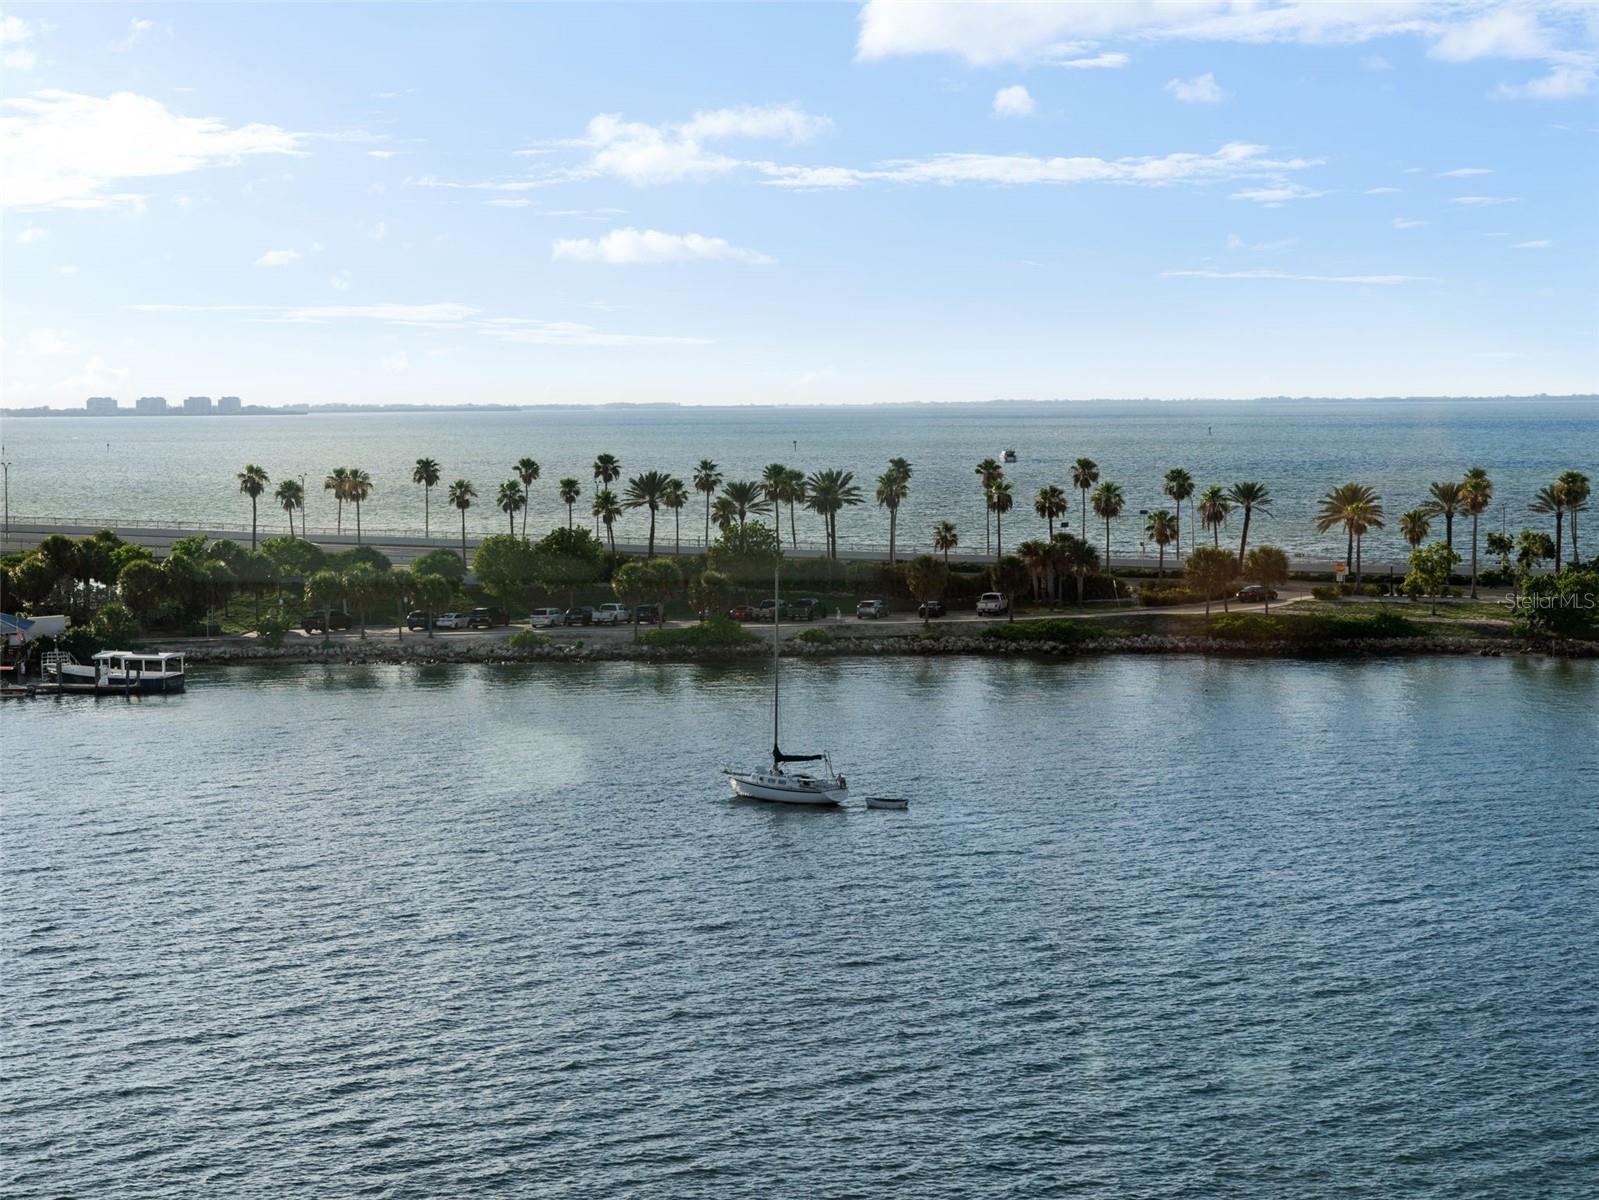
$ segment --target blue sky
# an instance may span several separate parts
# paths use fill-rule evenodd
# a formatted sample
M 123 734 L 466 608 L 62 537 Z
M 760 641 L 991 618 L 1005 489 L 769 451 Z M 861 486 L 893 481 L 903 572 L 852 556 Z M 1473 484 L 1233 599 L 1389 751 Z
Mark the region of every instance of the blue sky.
M 847 5 L 10 5 L 5 18 L 4 404 L 78 405 L 87 394 L 239 394 L 251 402 L 838 402 L 1043 398 L 1536 393 L 1599 390 L 1599 7 L 1592 4 L 887 4 Z

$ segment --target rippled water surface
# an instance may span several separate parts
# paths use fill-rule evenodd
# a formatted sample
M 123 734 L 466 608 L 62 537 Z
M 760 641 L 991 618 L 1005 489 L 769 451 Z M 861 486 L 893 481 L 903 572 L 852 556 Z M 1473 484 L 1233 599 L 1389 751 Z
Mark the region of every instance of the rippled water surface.
M 1367 537 L 1367 562 L 1406 554 L 1396 517 L 1425 500 L 1430 481 L 1456 479 L 1473 464 L 1487 468 L 1496 483 L 1496 502 L 1483 530 L 1551 524 L 1526 512 L 1535 492 L 1568 468 L 1599 477 L 1599 401 L 1578 400 L 1160 403 L 813 408 L 548 410 L 508 413 L 319 414 L 310 416 L 9 419 L 3 424 L 12 516 L 155 522 L 249 522 L 249 509 L 234 476 L 248 461 L 262 465 L 274 481 L 306 475 L 309 528 L 334 530 L 337 505 L 320 483 L 336 464 L 368 469 L 375 487 L 363 511 L 367 530 L 422 530 L 423 490 L 410 482 L 414 461 L 425 454 L 441 462 L 444 483 L 463 477 L 476 482 L 481 499 L 466 517 L 473 536 L 507 528 L 493 501 L 496 487 L 524 454 L 542 463 L 542 477 L 533 487 L 528 529 L 542 531 L 567 521 L 556 480 L 576 476 L 585 490 L 576 516 L 589 513 L 594 455 L 607 451 L 619 457 L 626 476 L 656 468 L 688 479 L 700 458 L 718 461 L 727 479 L 754 478 L 773 460 L 807 471 L 836 466 L 855 472 L 867 503 L 839 517 L 839 539 L 848 546 L 887 543 L 888 515 L 873 503 L 873 482 L 892 456 L 907 456 L 916 470 L 898 525 L 900 544 L 927 548 L 935 521 L 954 520 L 965 547 L 981 546 L 985 514 L 974 464 L 1013 446 L 1021 460 L 1006 469 L 1016 496 L 1006 545 L 1043 534 L 1031 504 L 1040 487 L 1054 483 L 1072 493 L 1071 529 L 1082 529 L 1080 496 L 1070 489 L 1069 465 L 1087 455 L 1126 492 L 1126 516 L 1113 527 L 1113 544 L 1127 553 L 1144 537 L 1140 510 L 1171 506 L 1160 485 L 1172 466 L 1188 468 L 1199 488 L 1250 479 L 1264 482 L 1277 500 L 1272 517 L 1260 517 L 1257 536 L 1298 552 L 1343 553 L 1343 534 L 1315 532 L 1316 501 L 1331 488 L 1352 479 L 1371 485 L 1387 503 L 1388 525 Z M 459 516 L 434 489 L 431 529 L 446 534 L 459 528 Z M 615 527 L 619 540 L 645 540 L 648 513 L 630 509 Z M 262 529 L 285 534 L 288 523 L 268 492 L 260 504 Z M 820 540 L 820 518 L 800 511 L 795 530 L 801 540 Z M 697 538 L 704 509 L 692 502 L 683 513 L 682 537 Z M 662 514 L 662 533 L 670 537 L 671 514 Z
M 910 811 L 796 812 L 729 802 L 715 768 L 766 743 L 764 671 L 655 666 L 239 669 L 198 673 L 185 697 L 8 704 L 3 714 L 3 1102 L 0 1190 L 5 1196 L 781 1196 L 1590 1196 L 1599 1191 L 1599 951 L 1595 931 L 1599 673 L 1592 665 L 1479 659 L 1345 665 L 1110 659 L 1077 663 L 874 661 L 796 664 L 786 677 L 793 747 L 830 745 L 857 788 L 913 795 Z

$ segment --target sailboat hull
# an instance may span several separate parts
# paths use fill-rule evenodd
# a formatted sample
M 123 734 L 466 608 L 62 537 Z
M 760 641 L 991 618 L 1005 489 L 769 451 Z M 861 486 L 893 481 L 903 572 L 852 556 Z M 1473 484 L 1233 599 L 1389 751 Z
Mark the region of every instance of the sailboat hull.
M 848 787 L 837 786 L 837 781 L 771 773 L 730 773 L 728 777 L 732 792 L 739 797 L 775 803 L 815 806 L 837 806 L 848 799 Z

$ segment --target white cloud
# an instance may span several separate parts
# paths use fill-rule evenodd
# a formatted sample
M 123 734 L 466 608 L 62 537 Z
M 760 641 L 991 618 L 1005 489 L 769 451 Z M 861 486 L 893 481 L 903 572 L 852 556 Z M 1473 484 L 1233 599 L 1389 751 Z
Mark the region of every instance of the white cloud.
M 680 235 L 632 228 L 611 230 L 599 239 L 558 239 L 552 245 L 552 258 L 557 261 L 596 262 L 615 265 L 718 260 L 760 265 L 772 263 L 772 259 L 758 252 L 735 246 L 723 239 L 694 233 Z
M 119 52 L 127 52 L 132 50 L 145 36 L 156 28 L 156 22 L 143 18 L 133 18 L 130 22 L 127 33 L 122 40 L 113 48 Z
M 682 124 L 655 125 L 624 121 L 619 114 L 601 114 L 589 120 L 584 137 L 568 144 L 588 148 L 592 154 L 586 166 L 559 173 L 554 180 L 610 176 L 638 186 L 709 178 L 731 172 L 745 165 L 741 160 L 708 148 L 707 143 L 732 139 L 750 138 L 798 143 L 810 140 L 831 127 L 829 118 L 808 113 L 794 105 L 771 107 L 744 107 L 701 112 Z M 538 181 L 520 181 L 522 186 L 540 186 Z
M 1235 234 L 1229 234 L 1226 240 L 1228 250 L 1246 250 L 1265 253 L 1277 253 L 1288 250 L 1299 243 L 1297 238 L 1286 238 L 1254 243 L 1248 243 L 1242 238 Z
M 1231 194 L 1230 198 L 1248 200 L 1273 208 L 1295 200 L 1318 198 L 1325 195 L 1326 191 L 1316 190 L 1302 185 L 1286 182 L 1277 182 L 1266 186 L 1244 189 Z
M 1554 65 L 1545 75 L 1520 84 L 1501 83 L 1496 91 L 1499 96 L 1511 99 L 1557 100 L 1584 96 L 1594 92 L 1599 85 L 1599 71 L 1592 60 Z
M 1552 240 L 1544 239 L 1537 239 L 1514 244 L 1511 248 L 1518 249 L 1541 249 L 1553 247 L 1554 243 Z
M 408 356 L 403 352 L 384 357 L 381 361 L 381 366 L 383 370 L 399 372 L 407 370 L 410 364 Z
M 1401 217 L 1395 217 L 1392 221 L 1393 228 L 1397 230 L 1404 230 L 1423 227 L 1430 223 L 1426 220 Z
M 401 151 L 382 149 L 373 149 L 365 152 L 366 156 L 377 159 L 384 160 L 395 157 L 402 153 Z
M 20 244 L 30 244 L 42 240 L 48 236 L 47 230 L 41 227 L 33 225 L 28 225 L 17 234 L 16 241 Z
M 1387 186 L 1369 188 L 1363 193 L 1367 195 L 1397 194 L 1401 192 L 1399 188 Z
M 1169 40 L 1254 43 L 1355 44 L 1396 36 L 1422 38 L 1435 58 L 1456 62 L 1488 57 L 1520 59 L 1552 58 L 1563 53 L 1562 43 L 1592 41 L 1592 28 L 1580 18 L 1580 5 L 1548 4 L 1542 10 L 1555 16 L 1549 27 L 1533 5 L 1489 3 L 1485 0 L 1356 0 L 1329 4 L 1314 0 L 1184 0 L 1180 2 L 1117 0 L 1077 0 L 1071 3 L 1035 3 L 1030 0 L 1000 0 L 906 4 L 898 0 L 868 0 L 859 14 L 857 58 L 868 61 L 902 55 L 941 54 L 956 56 L 975 66 L 1056 62 L 1090 52 L 1105 41 L 1143 42 Z
M 1207 72 L 1190 80 L 1174 79 L 1168 81 L 1164 86 L 1164 90 L 1178 100 L 1185 103 L 1217 103 L 1224 99 L 1225 94 L 1217 84 L 1213 74 Z
M 352 281 L 351 273 L 347 270 L 341 270 L 330 276 L 329 283 L 332 288 L 339 291 L 347 291 L 351 287 Z
M 1487 175 L 1494 173 L 1492 169 L 1476 167 L 1464 167 L 1437 173 L 1436 178 L 1458 178 Z
M 28 70 L 36 66 L 36 54 L 27 44 L 33 38 L 33 29 L 24 19 L 11 15 L 0 17 L 0 65 L 9 70 Z
M 37 328 L 29 331 L 24 340 L 24 344 L 28 352 L 35 355 L 49 356 L 83 352 L 85 347 L 70 340 L 68 336 L 57 330 L 48 328 Z
M 534 203 L 531 199 L 511 197 L 496 197 L 483 202 L 489 206 L 512 208 L 522 208 L 529 207 Z
M 1471 195 L 1451 198 L 1450 203 L 1467 206 L 1481 207 L 1502 205 L 1516 202 L 1520 197 L 1482 196 Z
M 110 366 L 102 356 L 94 355 L 87 359 L 79 373 L 57 381 L 51 386 L 53 391 L 82 394 L 113 391 L 126 385 L 131 378 L 131 369 Z
M 1078 69 L 1119 69 L 1125 67 L 1131 61 L 1129 55 L 1121 52 L 1103 52 L 1088 57 L 1072 58 L 1057 62 L 1053 65 L 1065 68 Z
M 1371 54 L 1362 57 L 1361 64 L 1365 70 L 1376 72 L 1384 72 L 1394 70 L 1393 64 L 1385 57 L 1379 54 Z
M 1025 86 L 1017 84 L 1001 88 L 996 93 L 992 102 L 992 113 L 997 117 L 1024 117 L 1034 115 L 1037 106 Z
M 54 267 L 54 271 L 59 275 L 66 276 L 76 275 L 81 273 L 81 267 L 75 264 L 61 264 Z
M 837 167 L 785 167 L 767 163 L 763 169 L 772 185 L 793 188 L 821 188 L 854 186 L 869 182 L 913 184 L 1065 184 L 1099 182 L 1151 186 L 1271 177 L 1274 190 L 1287 194 L 1286 198 L 1322 194 L 1275 181 L 1280 174 L 1317 165 L 1317 160 L 1278 160 L 1267 157 L 1267 147 L 1231 142 L 1208 154 L 1181 152 L 1155 157 L 1134 157 L 1111 160 L 1090 156 L 1044 158 L 1030 155 L 942 154 L 929 159 L 890 161 L 869 169 Z
M 1337 276 L 1287 273 L 1273 270 L 1261 269 L 1241 271 L 1185 270 L 1170 270 L 1162 273 L 1162 278 L 1192 278 L 1222 280 L 1267 280 L 1377 286 L 1393 286 L 1418 281 L 1420 277 L 1405 275 L 1357 275 Z
M 266 123 L 231 127 L 214 118 L 191 118 L 174 114 L 158 101 L 126 92 L 104 98 L 57 90 L 43 90 L 29 96 L 5 99 L 0 124 L 0 142 L 7 165 L 6 206 L 26 209 L 140 206 L 145 196 L 108 190 L 120 180 L 176 175 L 261 154 L 300 154 L 303 137 Z
M 264 253 L 255 261 L 255 265 L 259 267 L 273 268 L 287 266 L 299 261 L 302 256 L 298 250 L 292 249 L 283 249 L 279 250 L 270 250 Z
M 518 317 L 489 317 L 479 307 L 451 302 L 425 304 L 395 304 L 296 306 L 236 305 L 200 305 L 173 303 L 151 303 L 128 305 L 126 310 L 154 314 L 225 314 L 270 324 L 324 324 L 342 321 L 366 321 L 408 329 L 427 329 L 476 333 L 508 341 L 539 345 L 571 346 L 696 345 L 710 344 L 708 339 L 673 335 L 656 335 L 606 332 L 585 324 Z

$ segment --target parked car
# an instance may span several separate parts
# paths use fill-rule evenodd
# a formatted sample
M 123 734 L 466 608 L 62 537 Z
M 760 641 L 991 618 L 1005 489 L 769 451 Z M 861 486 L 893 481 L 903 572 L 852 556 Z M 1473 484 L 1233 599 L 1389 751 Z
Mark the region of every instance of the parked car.
M 1244 587 L 1236 593 L 1236 599 L 1243 602 L 1262 602 L 1268 600 L 1275 600 L 1279 597 L 1276 591 L 1257 584 L 1252 584 Z
M 528 620 L 530 627 L 537 628 L 558 626 L 564 623 L 564 613 L 562 609 L 551 607 L 533 609 Z
M 469 628 L 469 614 L 464 612 L 448 612 L 437 615 L 434 619 L 434 629 L 464 629 Z
M 778 616 L 787 616 L 787 606 L 779 599 L 767 599 L 760 602 L 758 609 L 758 615 L 760 620 L 770 623 L 774 620 L 774 614 Z
M 306 633 L 348 630 L 352 625 L 352 617 L 346 612 L 336 609 L 329 612 L 319 610 L 307 614 L 303 623 L 303 628 Z
M 489 629 L 500 622 L 495 621 L 495 611 L 487 608 L 476 608 L 466 614 L 466 627 L 472 629 Z
M 808 621 L 816 619 L 822 614 L 822 606 L 818 600 L 811 598 L 801 598 L 785 602 L 784 619 L 794 621 Z
M 942 600 L 930 600 L 922 603 L 918 606 L 918 616 L 924 619 L 942 617 L 946 614 L 946 609 Z
M 577 606 L 566 611 L 564 618 L 565 625 L 570 626 L 579 625 L 586 626 L 592 624 L 595 611 L 592 606 Z
M 761 615 L 757 608 L 748 604 L 739 604 L 730 608 L 727 613 L 729 618 L 736 621 L 754 621 L 760 619 Z
M 1003 593 L 995 592 L 986 592 L 981 595 L 976 606 L 977 615 L 1004 615 L 1009 612 L 1010 604 L 1008 599 Z
M 664 620 L 664 612 L 661 606 L 654 604 L 640 604 L 635 610 L 634 615 L 639 624 L 662 624 Z
M 606 602 L 598 606 L 593 612 L 592 620 L 594 624 L 605 625 L 620 625 L 629 623 L 631 619 L 631 613 L 627 605 L 615 602 Z
M 428 628 L 428 613 L 422 610 L 413 610 L 406 615 L 405 621 L 407 630 L 421 630 Z
M 889 608 L 886 601 L 879 599 L 860 601 L 857 606 L 856 615 L 858 619 L 880 619 L 889 615 Z

